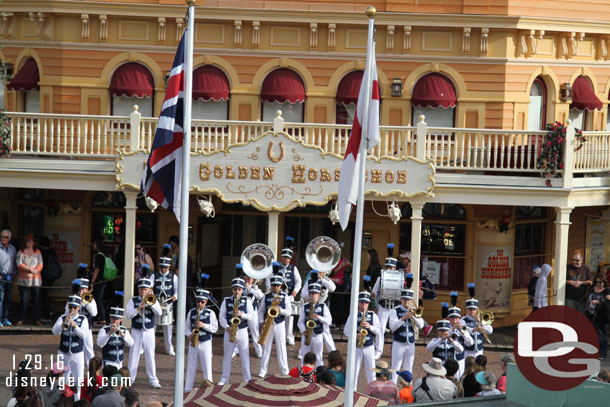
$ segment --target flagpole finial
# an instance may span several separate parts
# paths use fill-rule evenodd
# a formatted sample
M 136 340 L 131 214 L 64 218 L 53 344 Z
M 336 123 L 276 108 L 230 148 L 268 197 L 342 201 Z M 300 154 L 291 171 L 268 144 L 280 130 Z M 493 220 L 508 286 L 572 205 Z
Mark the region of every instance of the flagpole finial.
M 376 14 L 376 8 L 372 6 L 369 6 L 366 11 L 366 15 L 370 18 L 374 18 Z
M 192 7 L 196 5 L 196 0 L 185 0 L 187 5 L 190 7 Z

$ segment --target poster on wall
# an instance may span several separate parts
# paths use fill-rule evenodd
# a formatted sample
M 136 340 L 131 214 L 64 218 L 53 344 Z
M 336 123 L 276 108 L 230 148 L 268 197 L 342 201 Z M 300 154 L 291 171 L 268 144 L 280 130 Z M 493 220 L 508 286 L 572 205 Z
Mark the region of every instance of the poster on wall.
M 81 235 L 81 231 L 46 230 L 46 234 L 49 238 L 51 242 L 51 248 L 56 252 L 62 267 L 63 272 L 60 280 L 55 282 L 55 285 L 65 285 L 70 283 L 75 276 L 77 267 L 80 262 L 88 263 L 86 259 L 81 259 L 80 247 Z
M 425 257 L 422 262 L 422 275 L 428 275 L 429 279 L 434 285 L 440 285 L 441 267 L 441 263 L 436 261 L 430 260 L 430 261 Z
M 482 310 L 495 309 L 510 309 L 511 290 L 512 286 L 513 254 L 513 246 L 489 246 L 479 245 L 476 250 L 476 295 L 479 302 L 479 306 Z
M 586 258 L 585 259 L 586 263 L 590 268 L 593 273 L 597 272 L 599 264 L 607 264 L 610 260 L 610 215 L 606 218 L 594 219 L 588 219 L 587 226 Z

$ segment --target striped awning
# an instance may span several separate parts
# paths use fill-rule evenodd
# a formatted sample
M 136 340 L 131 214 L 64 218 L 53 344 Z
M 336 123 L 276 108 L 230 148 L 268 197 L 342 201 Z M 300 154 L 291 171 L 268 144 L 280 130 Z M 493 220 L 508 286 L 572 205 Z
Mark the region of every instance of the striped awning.
M 212 406 L 233 407 L 283 407 L 300 406 L 305 407 L 312 406 L 339 407 L 344 405 L 345 392 L 343 388 L 336 386 L 305 382 L 299 379 L 281 375 L 276 375 L 262 379 L 258 378 L 246 383 L 239 383 L 220 385 L 203 389 L 194 389 L 184 398 L 184 407 L 208 407 Z M 373 398 L 360 393 L 354 393 L 354 407 L 373 407 L 389 404 L 385 401 Z

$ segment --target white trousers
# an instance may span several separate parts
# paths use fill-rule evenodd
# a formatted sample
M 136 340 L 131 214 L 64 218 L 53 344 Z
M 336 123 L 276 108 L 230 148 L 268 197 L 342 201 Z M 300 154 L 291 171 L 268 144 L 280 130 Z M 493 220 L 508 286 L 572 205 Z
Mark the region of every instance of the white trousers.
M 185 384 L 185 392 L 189 392 L 193 389 L 196 375 L 197 373 L 197 365 L 200 364 L 204 379 L 213 382 L 212 377 L 212 340 L 211 339 L 199 343 L 197 348 L 188 345 L 188 357 Z
M 86 334 L 86 335 L 84 339 L 84 357 L 85 365 L 88 366 L 89 362 L 95 355 L 93 345 L 93 338 L 92 331 L 87 329 Z
M 242 375 L 243 381 L 246 382 L 250 381 L 251 377 L 250 369 L 249 348 L 248 331 L 246 327 L 238 330 L 235 342 L 230 342 L 229 337 L 229 332 L 225 330 L 223 341 L 224 348 L 223 363 L 223 368 L 222 375 L 218 384 L 222 385 L 228 382 L 230 377 L 231 369 L 232 356 L 235 346 L 239 351 L 239 356 L 241 361 Z
M 156 375 L 155 352 L 155 329 L 149 329 L 145 330 L 137 329 L 132 329 L 131 334 L 134 340 L 134 345 L 130 348 L 128 366 L 132 382 L 134 384 L 137 374 L 140 355 L 140 350 L 143 349 L 146 363 L 146 372 L 149 378 L 149 382 L 151 385 L 160 384 Z
M 248 329 L 250 333 L 252 340 L 254 349 L 256 354 L 259 355 L 262 353 L 262 346 L 258 344 L 259 336 L 259 321 L 258 314 L 259 313 L 255 312 L 255 317 L 251 320 L 248 321 Z
M 165 345 L 165 349 L 166 353 L 171 353 L 169 352 L 174 351 L 174 348 L 172 344 L 173 334 L 173 323 L 171 324 L 162 326 L 163 330 L 164 339 Z
M 375 344 L 375 356 L 379 356 L 383 354 L 384 343 L 385 337 L 385 332 L 389 318 L 391 310 L 383 307 L 379 305 L 378 317 L 380 321 L 380 325 L 381 329 L 379 334 L 376 335 Z
M 74 383 L 76 386 L 76 391 L 74 400 L 76 401 L 80 400 L 81 391 L 81 387 L 78 380 L 84 380 L 84 352 L 81 352 L 74 354 L 65 353 L 61 351 L 58 352 L 59 355 L 58 360 L 63 360 L 64 367 L 67 369 L 64 374 L 64 380 L 66 380 L 66 385 L 68 382 L 68 377 L 73 377 Z
M 302 341 L 303 345 L 302 346 L 302 350 L 303 360 L 301 360 L 301 366 L 303 365 L 304 355 L 309 352 L 313 352 L 316 356 L 316 362 L 315 366 L 317 367 L 324 364 L 323 355 L 323 334 L 317 334 L 313 333 L 311 338 L 310 345 L 305 345 L 305 336 L 303 336 Z
M 370 345 L 362 348 L 356 347 L 355 362 L 354 388 L 357 392 L 358 379 L 363 359 L 364 361 L 365 369 L 365 373 L 367 380 L 367 384 L 375 380 L 375 373 L 368 368 L 375 368 L 375 350 L 374 345 Z
M 295 338 L 294 339 L 293 328 L 293 317 L 291 314 L 291 316 L 285 318 L 286 331 L 286 335 L 287 343 L 292 344 L 294 344 Z
M 330 327 L 324 323 L 323 328 L 323 341 L 327 351 L 328 352 L 336 350 L 336 346 L 335 345 L 334 340 L 330 331 Z
M 262 357 L 260 365 L 259 376 L 264 377 L 267 373 L 267 371 L 273 344 L 275 341 L 278 364 L 281 374 L 287 375 L 289 371 L 287 359 L 285 322 L 282 322 L 274 325 L 265 343 L 262 347 Z
M 398 375 L 395 372 L 403 370 L 407 370 L 412 373 L 413 361 L 414 363 L 415 344 L 408 343 L 408 341 L 404 343 L 396 341 L 393 341 L 391 349 L 391 369 L 395 371 L 392 376 L 392 379 L 396 384 Z

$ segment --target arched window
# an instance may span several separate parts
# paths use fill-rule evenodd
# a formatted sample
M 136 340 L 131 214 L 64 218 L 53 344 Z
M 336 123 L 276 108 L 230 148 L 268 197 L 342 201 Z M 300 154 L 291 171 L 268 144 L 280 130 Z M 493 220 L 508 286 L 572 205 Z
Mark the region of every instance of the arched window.
M 426 122 L 429 127 L 454 127 L 455 110 L 457 99 L 455 89 L 453 83 L 445 76 L 439 73 L 430 73 L 419 79 L 413 90 L 412 101 L 412 121 L 415 125 L 419 120 L 419 116 L 424 114 Z
M 305 88 L 302 78 L 294 71 L 286 68 L 280 68 L 270 73 L 263 82 L 261 93 L 262 109 L 262 121 L 273 121 L 276 116 L 276 110 L 282 110 L 282 116 L 286 122 L 304 122 L 304 116 Z
M 336 124 L 345 124 L 352 125 L 355 117 L 358 97 L 363 75 L 363 71 L 352 71 L 343 77 L 338 87 L 336 99 Z
M 111 114 L 115 116 L 128 116 L 131 114 L 133 105 L 138 105 L 139 111 L 143 117 L 153 117 L 153 104 L 154 82 L 151 72 L 145 67 L 138 63 L 126 63 L 118 68 L 113 74 L 110 86 L 111 103 Z
M 530 99 L 528 117 L 528 124 L 527 129 L 536 131 L 545 129 L 546 123 L 546 113 L 547 105 L 546 88 L 543 81 L 540 77 L 537 77 L 532 84 L 530 91 Z
M 198 67 L 193 73 L 193 85 L 192 92 L 193 96 L 192 111 L 192 119 L 215 120 L 227 120 L 229 112 L 229 97 L 230 89 L 227 77 L 223 71 L 216 67 L 209 65 Z
M 39 70 L 36 61 L 32 58 L 28 58 L 21 67 L 15 76 L 11 80 L 7 86 L 8 90 L 23 91 L 23 112 L 40 113 L 40 95 L 38 81 L 39 83 Z
M 577 128 L 586 131 L 588 118 L 587 111 L 601 110 L 603 106 L 602 102 L 597 97 L 594 92 L 589 81 L 585 77 L 581 76 L 574 81 L 572 88 L 572 101 L 570 106 L 569 117 L 572 121 L 572 125 Z

